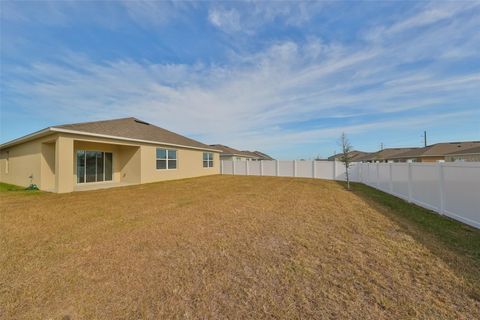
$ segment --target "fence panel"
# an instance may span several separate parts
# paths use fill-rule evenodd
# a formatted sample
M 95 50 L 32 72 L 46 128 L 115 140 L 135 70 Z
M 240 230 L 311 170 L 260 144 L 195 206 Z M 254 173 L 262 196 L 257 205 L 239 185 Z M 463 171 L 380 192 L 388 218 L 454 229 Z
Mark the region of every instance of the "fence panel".
M 409 196 L 409 192 L 408 165 L 393 163 L 392 166 L 392 194 L 393 194 L 408 201 Z
M 369 164 L 367 167 L 367 184 L 371 186 L 376 186 L 377 184 L 378 175 L 377 174 L 377 166 L 374 164 Z
M 311 160 L 299 160 L 301 161 L 296 161 L 296 176 L 298 177 L 311 178 L 313 177 L 313 161 Z
M 316 178 L 325 179 L 330 179 L 330 180 L 334 179 L 334 162 L 332 161 L 315 161 L 315 176 Z
M 376 166 L 378 171 L 377 173 L 378 175 L 378 188 L 383 191 L 385 192 L 389 192 L 390 190 L 390 164 L 386 163 L 380 163 Z
M 335 180 L 346 180 L 346 172 L 345 167 L 343 163 L 339 161 L 334 161 L 335 171 Z
M 356 163 L 352 163 L 349 169 L 349 176 L 350 180 L 356 182 L 360 182 L 360 166 Z
M 233 161 L 221 161 L 221 170 L 222 174 L 233 174 Z
M 278 163 L 279 169 L 278 176 L 289 177 L 294 177 L 294 163 L 293 161 L 283 160 L 279 160 Z
M 261 174 L 261 162 L 259 161 L 246 161 L 248 164 L 248 169 L 249 175 L 260 176 Z
M 444 197 L 444 211 L 446 215 L 466 223 L 480 228 L 480 163 L 451 163 L 443 165 L 443 188 L 442 192 Z
M 267 161 L 262 161 L 263 167 L 263 175 L 266 176 L 276 176 L 276 161 L 274 160 L 265 160 Z
M 235 174 L 238 175 L 247 175 L 247 161 L 236 161 L 234 162 L 235 168 Z
M 423 163 L 411 163 L 411 201 L 429 209 L 438 211 L 440 210 L 439 177 L 439 165 Z

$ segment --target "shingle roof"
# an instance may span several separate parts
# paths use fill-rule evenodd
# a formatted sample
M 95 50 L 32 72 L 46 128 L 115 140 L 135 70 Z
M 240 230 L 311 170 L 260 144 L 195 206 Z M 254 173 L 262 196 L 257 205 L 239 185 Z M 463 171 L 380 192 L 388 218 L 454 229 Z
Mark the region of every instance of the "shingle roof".
M 370 154 L 362 151 L 354 150 L 352 150 L 349 154 L 351 158 L 351 161 L 356 161 L 362 157 L 367 155 Z M 341 158 L 343 155 L 343 153 L 338 153 L 334 155 L 329 157 L 328 158 L 329 161 L 333 161 L 335 159 Z
M 214 144 L 209 146 L 219 150 L 225 155 L 234 155 L 248 157 L 253 157 L 250 155 L 248 155 L 244 153 L 244 152 L 227 146 L 219 144 Z
M 258 155 L 261 159 L 262 160 L 273 160 L 275 159 L 270 156 L 262 152 L 258 151 L 254 151 L 253 153 Z
M 223 155 L 233 155 L 237 156 L 253 158 L 263 160 L 273 160 L 273 158 L 272 158 L 266 154 L 258 151 L 251 151 L 245 150 L 241 151 L 224 145 L 218 144 L 212 144 L 214 145 L 210 145 L 210 146 L 219 150 L 221 150 Z
M 448 155 L 458 155 L 475 154 L 480 154 L 480 144 L 479 146 L 471 148 L 466 149 L 458 150 L 454 152 L 448 153 Z
M 273 160 L 273 158 L 264 153 L 257 151 L 252 151 L 244 150 L 242 151 L 241 151 L 243 155 L 251 157 L 256 159 L 263 160 Z
M 411 151 L 419 148 L 388 148 L 375 152 L 367 154 L 356 159 L 356 161 L 366 161 L 383 160 L 387 160 L 391 159 L 396 158 L 397 155 L 407 152 Z
M 480 141 L 468 141 L 466 142 L 454 142 L 440 143 L 434 144 L 429 146 L 408 151 L 401 154 L 396 155 L 395 159 L 396 158 L 426 157 L 429 156 L 445 156 L 445 155 L 453 152 L 465 150 L 474 147 L 480 147 Z
M 86 133 L 104 135 L 130 139 L 141 140 L 167 144 L 211 150 L 214 149 L 207 145 L 197 141 L 175 133 L 138 119 L 131 117 L 125 118 L 101 121 L 78 123 L 55 126 L 51 127 L 53 129 L 58 128 Z
M 256 154 L 256 153 L 246 150 L 242 150 L 241 153 L 246 156 L 254 158 L 260 158 L 259 155 Z

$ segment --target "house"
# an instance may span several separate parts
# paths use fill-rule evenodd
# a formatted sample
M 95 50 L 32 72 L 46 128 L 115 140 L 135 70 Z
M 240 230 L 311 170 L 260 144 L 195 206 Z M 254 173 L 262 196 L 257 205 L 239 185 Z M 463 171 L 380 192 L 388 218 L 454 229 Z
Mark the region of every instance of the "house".
M 257 151 L 242 151 L 242 153 L 248 156 L 252 156 L 251 157 L 250 159 L 254 161 L 267 160 L 274 160 L 273 158 L 264 153 Z
M 353 150 L 348 153 L 348 154 L 351 159 L 352 162 L 357 162 L 357 158 L 358 160 L 359 158 L 367 155 L 368 153 L 361 151 Z M 342 157 L 343 157 L 343 153 L 338 153 L 329 157 L 328 156 L 328 161 L 341 161 Z
M 370 153 L 368 153 L 364 155 L 358 156 L 355 161 L 360 162 L 396 162 L 393 160 L 397 155 L 410 151 L 414 150 L 419 148 L 386 148 L 384 149 L 376 152 Z
M 448 155 L 452 153 L 460 152 L 460 154 L 464 151 L 476 147 L 480 147 L 480 141 L 468 141 L 464 142 L 450 142 L 433 144 L 426 147 L 413 149 L 400 154 L 397 154 L 389 160 L 396 162 L 427 162 L 450 161 Z
M 224 145 L 218 144 L 214 144 L 210 147 L 217 149 L 221 151 L 220 158 L 221 160 L 236 161 L 247 161 L 270 160 L 274 159 L 265 154 L 258 151 L 250 152 L 252 151 L 241 151 Z
M 258 151 L 253 151 L 253 153 L 257 155 L 259 158 L 259 160 L 275 160 L 274 158 L 262 152 Z
M 450 153 L 445 156 L 445 161 L 450 162 L 464 161 L 467 162 L 480 162 L 480 146 L 475 147 L 461 150 L 459 150 Z
M 214 144 L 209 146 L 211 147 L 221 151 L 220 160 L 227 160 L 244 161 L 248 161 L 252 160 L 252 156 L 248 155 L 241 151 L 224 145 L 218 144 Z
M 0 181 L 21 186 L 27 186 L 33 183 L 43 190 L 61 193 L 83 190 L 193 177 L 220 173 L 220 151 L 207 145 L 135 118 L 124 118 L 113 120 L 90 122 L 53 126 L 0 145 Z

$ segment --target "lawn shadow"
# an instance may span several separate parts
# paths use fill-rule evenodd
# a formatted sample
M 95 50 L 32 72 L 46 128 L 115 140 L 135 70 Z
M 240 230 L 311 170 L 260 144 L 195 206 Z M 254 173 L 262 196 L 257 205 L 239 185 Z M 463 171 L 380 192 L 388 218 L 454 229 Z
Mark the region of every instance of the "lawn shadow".
M 467 279 L 471 286 L 470 296 L 480 302 L 480 230 L 416 205 L 394 196 L 360 183 L 351 183 L 351 192 L 362 199 L 370 206 L 387 217 L 418 242 L 424 246 L 431 252 L 449 265 L 456 274 Z M 340 185 L 346 190 L 346 182 L 336 181 Z

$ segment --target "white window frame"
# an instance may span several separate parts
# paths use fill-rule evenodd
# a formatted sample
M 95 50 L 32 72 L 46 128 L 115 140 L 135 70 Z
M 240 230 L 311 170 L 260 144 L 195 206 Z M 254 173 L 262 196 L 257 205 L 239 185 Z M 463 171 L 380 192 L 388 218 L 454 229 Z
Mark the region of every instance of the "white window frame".
M 155 166 L 156 170 L 176 170 L 178 167 L 178 151 L 177 149 L 157 148 L 156 148 L 155 152 L 155 156 L 156 160 L 155 161 Z M 158 160 L 162 160 L 166 161 L 166 167 L 164 168 L 158 168 L 157 166 L 157 162 Z M 166 157 L 164 158 L 158 158 L 157 154 L 158 154 L 157 150 L 165 150 L 165 153 Z M 175 160 L 176 164 L 175 168 L 169 168 L 169 161 L 171 160 Z M 171 151 L 175 151 L 175 158 L 169 158 L 169 154 Z
M 214 166 L 214 156 L 213 152 L 203 152 L 202 159 L 202 167 L 206 169 L 215 167 Z M 204 157 L 206 153 L 207 155 L 207 159 L 206 161 Z M 204 165 L 204 162 L 207 162 L 207 166 Z
M 81 185 L 95 183 L 109 183 L 114 181 L 114 156 L 113 152 L 109 151 L 91 150 L 81 149 L 77 149 L 79 150 L 75 150 L 75 167 L 76 183 L 77 185 Z M 97 173 L 96 171 L 95 177 L 95 181 L 86 182 L 86 152 L 98 152 L 102 153 L 103 161 L 103 180 L 101 181 L 97 181 Z M 83 176 L 84 181 L 83 182 L 79 182 L 78 173 L 78 153 L 79 151 L 84 153 L 84 178 Z M 111 180 L 105 180 L 105 169 L 106 163 L 105 159 L 107 153 L 112 155 L 112 175 Z M 97 171 L 97 166 L 95 166 L 95 170 Z M 97 157 L 96 160 L 97 162 Z

